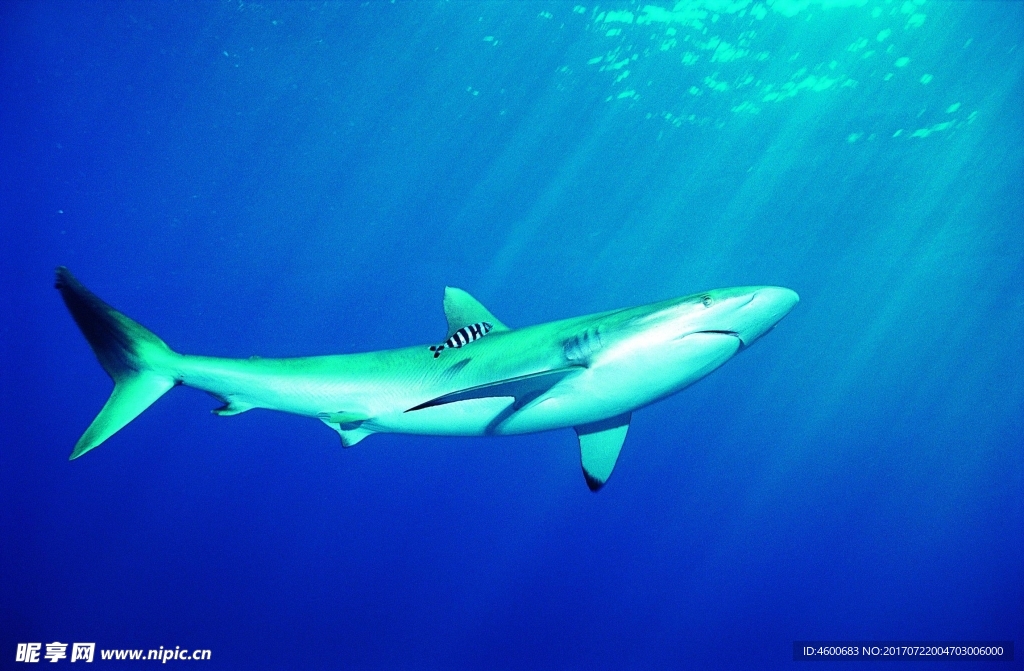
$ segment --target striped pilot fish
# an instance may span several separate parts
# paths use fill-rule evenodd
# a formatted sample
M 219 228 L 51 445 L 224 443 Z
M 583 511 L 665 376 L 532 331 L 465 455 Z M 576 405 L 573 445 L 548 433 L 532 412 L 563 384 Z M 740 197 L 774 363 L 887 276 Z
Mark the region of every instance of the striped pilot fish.
M 451 335 L 443 344 L 435 346 L 430 346 L 430 350 L 434 353 L 434 358 L 438 358 L 445 348 L 459 348 L 484 336 L 493 329 L 493 325 L 489 322 L 483 321 L 460 328 Z

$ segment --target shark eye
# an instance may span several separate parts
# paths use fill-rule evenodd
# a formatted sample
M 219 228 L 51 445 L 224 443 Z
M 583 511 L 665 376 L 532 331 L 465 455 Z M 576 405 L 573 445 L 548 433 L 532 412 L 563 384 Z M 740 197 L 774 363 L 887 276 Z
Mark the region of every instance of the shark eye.
M 706 295 L 704 296 L 703 296 L 701 301 L 705 307 L 709 307 L 713 304 L 713 300 L 710 296 Z

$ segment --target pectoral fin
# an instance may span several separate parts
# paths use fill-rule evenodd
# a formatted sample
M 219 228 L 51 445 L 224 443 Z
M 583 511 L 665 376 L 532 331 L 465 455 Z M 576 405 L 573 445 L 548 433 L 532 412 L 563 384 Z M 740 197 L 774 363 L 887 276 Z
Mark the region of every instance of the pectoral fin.
M 580 443 L 582 469 L 590 490 L 596 492 L 603 486 L 610 476 L 614 468 L 629 427 L 631 412 L 597 422 L 575 427 Z
M 440 405 L 474 399 L 501 397 L 515 397 L 515 408 L 520 408 L 547 391 L 567 376 L 582 369 L 576 365 L 568 367 L 511 378 L 469 388 L 443 395 L 404 411 L 410 412 Z

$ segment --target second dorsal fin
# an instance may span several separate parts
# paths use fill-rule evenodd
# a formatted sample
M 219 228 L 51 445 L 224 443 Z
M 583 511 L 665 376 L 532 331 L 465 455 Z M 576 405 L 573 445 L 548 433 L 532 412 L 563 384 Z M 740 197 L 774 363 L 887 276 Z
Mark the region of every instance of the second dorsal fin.
M 448 328 L 446 338 L 450 338 L 459 329 L 476 323 L 487 322 L 491 324 L 493 332 L 508 331 L 508 327 L 495 318 L 493 314 L 478 301 L 465 291 L 454 287 L 446 287 L 444 297 L 444 307 Z

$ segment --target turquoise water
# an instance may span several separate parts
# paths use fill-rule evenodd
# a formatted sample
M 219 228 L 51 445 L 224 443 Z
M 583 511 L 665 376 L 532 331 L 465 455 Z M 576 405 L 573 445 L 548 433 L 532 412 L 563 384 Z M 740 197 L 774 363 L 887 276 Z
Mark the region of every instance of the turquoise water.
M 1024 302 L 1024 3 L 694 0 L 675 4 L 499 2 L 125 4 L 11 3 L 0 9 L 0 427 L 0 667 L 8 668 L 18 642 L 95 641 L 98 648 L 210 648 L 209 668 L 788 668 L 794 640 L 1017 640 L 1024 629 L 1022 329 Z M 772 284 L 799 291 L 801 302 L 773 333 L 691 389 L 635 414 L 616 472 L 598 495 L 585 487 L 571 430 L 507 438 L 432 438 L 378 434 L 346 451 L 321 423 L 263 411 L 223 419 L 208 413 L 218 403 L 195 390 L 174 390 L 99 449 L 69 464 L 67 456 L 111 388 L 52 286 L 58 264 L 181 352 L 236 357 L 330 354 L 441 342 L 443 286 L 466 288 L 510 328 L 735 285 Z

